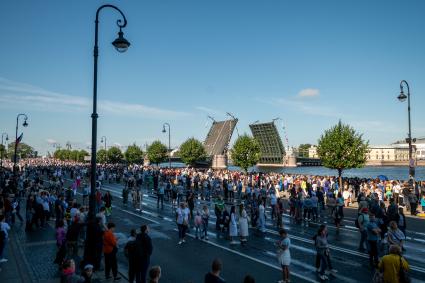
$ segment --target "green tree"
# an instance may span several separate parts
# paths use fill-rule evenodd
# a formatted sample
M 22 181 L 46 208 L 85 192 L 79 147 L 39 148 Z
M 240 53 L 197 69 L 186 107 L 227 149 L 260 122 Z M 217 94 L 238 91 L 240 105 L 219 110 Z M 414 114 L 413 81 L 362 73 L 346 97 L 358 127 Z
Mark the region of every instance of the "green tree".
M 78 159 L 79 151 L 77 150 L 69 150 L 68 160 L 73 161 L 77 161 Z
M 37 157 L 37 153 L 34 149 L 34 148 L 22 142 L 18 144 L 17 149 L 17 154 L 18 158 L 30 158 Z M 12 158 L 13 158 L 14 154 L 14 152 L 15 142 L 13 142 L 8 145 L 8 156 Z
M 168 152 L 167 146 L 163 144 L 158 140 L 152 143 L 147 149 L 147 156 L 150 162 L 154 163 L 158 165 L 160 163 L 165 161 L 167 157 L 167 150 Z
M 135 144 L 128 146 L 127 149 L 124 154 L 126 161 L 131 164 L 139 164 L 143 163 L 143 152 L 140 147 Z
M 121 163 L 124 157 L 122 152 L 119 147 L 114 146 L 110 148 L 109 148 L 107 152 L 107 161 L 110 163 L 114 164 Z
M 7 159 L 8 157 L 8 153 L 6 149 L 5 145 L 0 144 L 0 154 L 2 154 L 4 159 Z
M 245 134 L 238 137 L 233 146 L 231 150 L 231 157 L 233 161 L 234 165 L 238 166 L 242 168 L 247 172 L 248 168 L 257 164 L 261 156 L 260 152 L 260 148 L 258 142 L 254 138 Z
M 299 157 L 309 157 L 309 148 L 313 145 L 309 144 L 300 144 L 298 148 L 298 153 Z
M 184 163 L 189 165 L 193 165 L 198 161 L 204 160 L 206 156 L 206 152 L 204 147 L 202 143 L 198 140 L 192 137 L 192 138 L 187 139 L 183 144 L 182 143 L 179 150 L 179 154 L 181 158 Z
M 107 163 L 107 151 L 105 149 L 101 149 L 97 151 L 96 158 L 96 162 L 99 163 Z
M 340 120 L 338 124 L 327 130 L 325 132 L 320 138 L 318 142 L 318 147 L 317 149 L 318 155 L 325 167 L 338 170 L 339 182 L 340 187 L 342 187 L 342 178 L 341 178 L 343 170 L 354 168 L 359 168 L 363 167 L 366 161 L 366 156 L 368 149 L 369 142 L 363 140 L 362 135 L 356 132 L 353 128 L 348 125 L 344 125 Z
M 84 150 L 80 150 L 78 154 L 78 160 L 79 162 L 83 162 L 85 161 L 84 158 L 85 156 L 89 156 L 89 153 L 88 152 Z

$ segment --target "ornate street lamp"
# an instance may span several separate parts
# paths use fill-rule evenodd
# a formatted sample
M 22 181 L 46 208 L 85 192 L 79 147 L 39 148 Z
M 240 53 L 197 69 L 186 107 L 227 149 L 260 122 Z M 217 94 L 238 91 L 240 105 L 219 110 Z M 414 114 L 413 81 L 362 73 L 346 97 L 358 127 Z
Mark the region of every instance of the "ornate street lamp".
M 171 148 L 170 139 L 171 141 L 170 125 L 169 123 L 165 123 L 163 124 L 163 128 L 162 132 L 165 133 L 166 133 L 165 125 L 166 126 L 168 126 L 168 132 L 169 136 L 168 143 L 168 154 L 169 164 L 169 168 L 171 168 Z
M 94 53 L 93 51 L 94 61 L 93 86 L 93 111 L 91 116 L 92 120 L 92 130 L 91 153 L 90 185 L 91 185 L 89 204 L 89 210 L 88 219 L 90 224 L 87 228 L 87 234 L 85 246 L 84 260 L 88 263 L 94 263 L 94 259 L 93 256 L 96 252 L 94 245 L 100 239 L 96 239 L 96 234 L 93 228 L 95 221 L 95 213 L 96 173 L 97 133 L 97 120 L 98 116 L 97 111 L 97 74 L 98 66 L 97 68 L 98 56 L 98 45 L 99 13 L 104 8 L 111 8 L 121 13 L 122 19 L 118 19 L 116 23 L 119 29 L 118 38 L 113 41 L 112 45 L 121 53 L 126 51 L 131 44 L 124 38 L 122 30 L 127 25 L 127 21 L 122 11 L 115 6 L 107 4 L 99 7 L 96 12 L 95 23 L 95 32 Z
M 106 136 L 102 136 L 101 139 L 101 143 L 104 143 L 104 148 L 106 152 L 107 149 L 107 140 Z
M 400 102 L 404 102 L 407 98 L 408 102 L 408 137 L 406 140 L 407 144 L 408 142 L 409 150 L 409 175 L 412 177 L 416 176 L 415 175 L 415 166 L 413 156 L 412 147 L 411 126 L 411 116 L 410 111 L 411 113 L 410 102 L 410 88 L 408 83 L 404 80 L 403 79 L 400 83 L 400 93 L 398 97 L 397 97 Z M 404 93 L 403 85 L 404 83 L 407 87 L 407 97 Z
M 28 118 L 26 114 L 18 114 L 16 120 L 16 126 L 15 137 L 14 154 L 14 161 L 13 170 L 16 175 L 17 169 L 16 165 L 17 161 L 17 155 L 18 137 L 18 133 L 19 119 L 21 116 L 24 117 L 24 121 L 22 125 L 23 127 L 27 127 L 28 125 L 27 120 Z

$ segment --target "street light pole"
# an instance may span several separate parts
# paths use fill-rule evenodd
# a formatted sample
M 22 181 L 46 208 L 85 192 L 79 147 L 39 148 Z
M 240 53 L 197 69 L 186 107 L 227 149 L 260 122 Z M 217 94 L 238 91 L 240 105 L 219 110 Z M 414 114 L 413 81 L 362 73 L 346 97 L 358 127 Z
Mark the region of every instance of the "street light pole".
M 163 124 L 163 128 L 162 132 L 165 133 L 166 131 L 165 126 L 168 126 L 168 132 L 169 136 L 168 143 L 168 152 L 169 166 L 170 170 L 171 168 L 171 144 L 170 140 L 171 142 L 171 136 L 170 125 L 169 123 L 165 123 Z
M 6 146 L 4 146 L 4 136 L 5 138 L 6 143 L 7 145 L 8 138 L 8 134 L 6 133 L 2 133 L 2 137 L 1 144 L 3 148 L 2 147 L 1 156 L 0 167 L 2 171 L 3 165 L 3 161 L 4 151 L 6 150 Z
M 402 80 L 400 83 L 400 95 L 397 97 L 399 101 L 404 102 L 407 97 L 408 102 L 408 136 L 407 140 L 409 148 L 409 174 L 411 177 L 415 177 L 415 166 L 413 158 L 412 142 L 411 129 L 411 117 L 410 96 L 410 89 L 409 85 L 406 80 Z M 407 88 L 407 96 L 404 93 L 403 84 L 405 84 Z
M 84 262 L 94 264 L 95 260 L 94 256 L 96 253 L 95 243 L 102 239 L 96 239 L 95 224 L 95 204 L 96 182 L 96 168 L 97 134 L 97 120 L 98 116 L 97 111 L 97 91 L 98 47 L 99 12 L 104 8 L 111 8 L 121 13 L 122 19 L 118 19 L 116 23 L 119 28 L 118 37 L 112 43 L 116 50 L 121 53 L 126 51 L 130 45 L 130 44 L 123 36 L 122 28 L 126 27 L 127 21 L 122 11 L 115 6 L 107 4 L 99 7 L 96 12 L 95 23 L 95 35 L 94 50 L 93 54 L 94 58 L 93 85 L 93 111 L 91 115 L 92 121 L 92 131 L 91 154 L 90 183 L 91 186 L 89 202 L 89 208 L 87 232 L 84 255 Z
M 24 117 L 24 121 L 22 125 L 25 127 L 29 126 L 28 125 L 27 120 L 28 118 L 26 114 L 18 114 L 16 120 L 16 126 L 15 137 L 14 154 L 14 160 L 13 171 L 15 175 L 17 171 L 16 165 L 17 161 L 17 150 L 18 142 L 17 144 L 18 137 L 18 133 L 19 117 L 23 116 Z
M 101 139 L 101 143 L 104 143 L 104 148 L 106 152 L 107 149 L 107 141 L 106 136 L 102 136 Z

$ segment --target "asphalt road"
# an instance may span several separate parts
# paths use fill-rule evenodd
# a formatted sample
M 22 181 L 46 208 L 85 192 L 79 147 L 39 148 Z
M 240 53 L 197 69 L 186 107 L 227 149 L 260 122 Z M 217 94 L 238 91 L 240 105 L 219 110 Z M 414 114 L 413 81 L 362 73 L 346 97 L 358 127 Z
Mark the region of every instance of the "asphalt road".
M 251 274 L 259 283 L 271 283 L 281 279 L 280 270 L 276 257 L 276 250 L 274 244 L 278 238 L 277 230 L 273 225 L 268 216 L 266 233 L 262 235 L 251 227 L 248 243 L 244 245 L 233 245 L 220 234 L 215 232 L 215 218 L 212 204 L 209 204 L 211 215 L 209 226 L 209 241 L 196 240 L 193 236 L 194 230 L 189 231 L 189 240 L 184 245 L 178 245 L 177 228 L 174 222 L 174 211 L 169 204 L 164 204 L 164 210 L 157 210 L 155 196 L 144 194 L 143 201 L 143 213 L 132 208 L 130 197 L 128 207 L 123 206 L 121 196 L 122 184 L 104 184 L 101 189 L 109 190 L 114 198 L 113 205 L 113 211 L 110 221 L 117 223 L 117 233 L 122 244 L 132 228 L 138 228 L 143 224 L 150 224 L 154 248 L 151 265 L 159 264 L 163 269 L 163 276 L 161 282 L 179 283 L 196 282 L 203 282 L 203 277 L 210 267 L 212 261 L 216 256 L 222 259 L 224 267 L 222 275 L 228 283 L 236 283 L 241 282 L 246 274 Z M 368 254 L 357 252 L 359 234 L 354 225 L 355 210 L 345 209 L 344 225 L 337 236 L 333 225 L 329 225 L 329 241 L 331 245 L 331 256 L 334 266 L 339 272 L 329 280 L 335 282 L 370 282 L 372 274 L 368 266 Z M 290 248 L 292 260 L 290 267 L 292 282 L 320 282 L 314 267 L 315 253 L 312 238 L 320 224 L 312 223 L 300 225 L 292 223 L 291 219 L 286 216 L 284 220 L 292 243 Z M 409 218 L 405 256 L 411 267 L 412 282 L 425 282 L 421 280 L 425 275 L 425 229 L 424 220 Z M 121 272 L 126 272 L 126 261 L 124 256 L 120 255 L 119 259 Z M 205 202 L 197 201 L 197 205 L 202 206 Z

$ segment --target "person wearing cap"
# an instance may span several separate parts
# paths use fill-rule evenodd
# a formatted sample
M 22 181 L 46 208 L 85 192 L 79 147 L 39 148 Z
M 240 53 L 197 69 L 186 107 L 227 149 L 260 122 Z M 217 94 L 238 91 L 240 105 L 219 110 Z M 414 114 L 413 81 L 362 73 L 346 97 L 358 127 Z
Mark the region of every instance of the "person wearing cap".
M 364 252 L 366 248 L 365 249 L 365 245 L 367 238 L 367 230 L 366 228 L 369 222 L 369 215 L 368 213 L 369 211 L 367 207 L 363 207 L 357 219 L 359 228 L 359 231 L 361 235 L 360 240 L 359 247 L 359 251 Z

